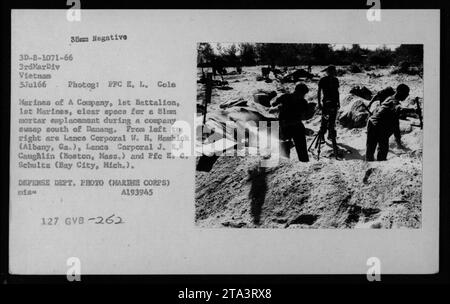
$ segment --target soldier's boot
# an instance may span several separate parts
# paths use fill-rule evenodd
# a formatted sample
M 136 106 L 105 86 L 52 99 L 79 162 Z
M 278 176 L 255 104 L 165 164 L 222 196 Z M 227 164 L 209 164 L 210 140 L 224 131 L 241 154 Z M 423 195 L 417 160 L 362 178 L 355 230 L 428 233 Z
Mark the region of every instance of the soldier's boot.
M 340 159 L 341 156 L 337 145 L 336 138 L 332 138 L 332 142 L 333 152 L 336 159 Z

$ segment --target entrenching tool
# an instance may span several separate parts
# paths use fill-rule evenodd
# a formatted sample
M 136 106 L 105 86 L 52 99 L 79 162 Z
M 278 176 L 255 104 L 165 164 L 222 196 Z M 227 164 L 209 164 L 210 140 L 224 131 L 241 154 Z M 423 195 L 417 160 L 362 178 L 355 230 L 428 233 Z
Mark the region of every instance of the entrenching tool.
M 411 124 L 411 126 L 421 127 L 419 128 L 423 129 L 423 123 L 422 110 L 420 106 L 419 99 L 419 97 L 417 97 L 414 99 L 416 106 L 416 112 L 419 117 L 419 121 L 420 123 L 419 125 L 415 124 Z
M 203 117 L 203 125 L 207 124 L 206 123 L 207 107 L 208 103 L 211 103 L 212 87 L 212 73 L 207 73 L 207 77 L 205 85 L 205 95 Z

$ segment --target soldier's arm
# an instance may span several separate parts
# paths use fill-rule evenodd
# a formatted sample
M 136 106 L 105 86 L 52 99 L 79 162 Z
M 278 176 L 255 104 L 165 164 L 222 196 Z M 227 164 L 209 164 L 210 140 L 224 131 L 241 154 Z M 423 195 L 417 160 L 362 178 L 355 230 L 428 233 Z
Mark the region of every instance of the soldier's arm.
M 398 145 L 401 145 L 401 135 L 399 125 L 399 120 L 397 116 L 394 120 L 393 130 L 394 132 L 394 136 L 396 141 Z
M 368 106 L 369 110 L 371 106 L 375 101 L 379 100 L 380 96 L 379 98 L 379 93 L 376 94 L 376 95 L 372 97 L 371 101 L 369 102 Z
M 340 84 L 339 86 L 339 81 L 336 77 L 337 85 L 337 107 L 340 108 L 340 95 L 339 90 Z
M 321 92 L 322 88 L 321 83 L 319 80 L 318 91 L 318 107 L 320 110 L 321 106 Z
M 337 98 L 337 105 L 339 109 L 340 107 L 340 96 L 339 91 L 338 89 Z

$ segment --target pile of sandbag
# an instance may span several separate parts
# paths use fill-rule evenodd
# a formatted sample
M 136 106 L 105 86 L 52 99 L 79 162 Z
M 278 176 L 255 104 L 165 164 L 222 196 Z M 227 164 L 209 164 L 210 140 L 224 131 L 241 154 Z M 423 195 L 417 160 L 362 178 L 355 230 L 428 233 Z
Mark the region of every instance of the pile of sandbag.
M 348 95 L 343 101 L 343 105 L 340 110 L 339 117 L 339 121 L 342 126 L 349 128 L 360 128 L 365 126 L 369 116 L 368 109 L 369 102 L 367 101 L 373 100 L 379 102 L 374 102 L 371 107 L 370 111 L 372 111 L 381 103 L 389 97 L 393 95 L 396 91 L 391 87 L 387 87 L 381 90 L 374 95 L 367 87 L 363 86 L 355 86 L 349 92 L 353 95 Z
M 340 124 L 344 127 L 349 128 L 361 128 L 366 126 L 367 121 L 369 114 L 366 107 L 367 105 L 363 99 L 356 97 L 350 102 L 346 105 L 342 107 L 339 111 L 338 119 Z

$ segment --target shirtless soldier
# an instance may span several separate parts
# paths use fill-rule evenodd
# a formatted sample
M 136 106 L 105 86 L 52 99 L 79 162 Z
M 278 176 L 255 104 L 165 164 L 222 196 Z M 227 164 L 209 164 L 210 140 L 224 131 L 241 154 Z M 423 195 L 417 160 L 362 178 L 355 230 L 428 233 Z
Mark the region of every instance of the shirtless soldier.
M 323 136 L 328 130 L 328 137 L 332 142 L 334 152 L 336 158 L 338 151 L 336 140 L 336 136 L 335 123 L 338 109 L 340 108 L 339 91 L 339 82 L 336 76 L 336 70 L 335 66 L 331 65 L 322 71 L 326 71 L 327 75 L 321 78 L 318 85 L 318 106 L 322 111 L 322 116 L 321 125 L 319 133 Z M 322 93 L 323 91 L 323 99 L 322 97 Z M 322 139 L 322 136 L 318 137 Z

